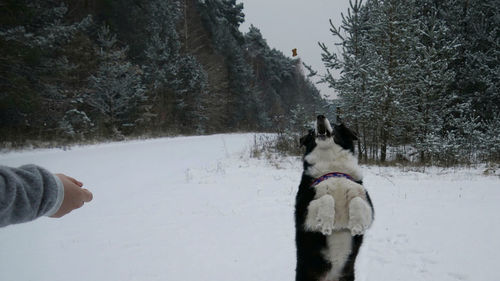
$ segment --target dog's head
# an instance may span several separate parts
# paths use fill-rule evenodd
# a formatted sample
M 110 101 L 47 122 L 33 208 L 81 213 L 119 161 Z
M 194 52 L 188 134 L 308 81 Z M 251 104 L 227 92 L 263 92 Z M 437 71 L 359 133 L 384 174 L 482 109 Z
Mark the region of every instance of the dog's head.
M 357 138 L 356 134 L 348 128 L 342 123 L 338 125 L 335 125 L 332 127 L 328 119 L 323 115 L 319 115 L 316 121 L 315 128 L 310 130 L 309 130 L 308 134 L 300 138 L 300 145 L 306 147 L 306 155 L 310 153 L 318 144 L 325 145 L 331 144 L 332 145 L 338 145 L 344 149 L 349 150 L 354 154 L 354 142 Z

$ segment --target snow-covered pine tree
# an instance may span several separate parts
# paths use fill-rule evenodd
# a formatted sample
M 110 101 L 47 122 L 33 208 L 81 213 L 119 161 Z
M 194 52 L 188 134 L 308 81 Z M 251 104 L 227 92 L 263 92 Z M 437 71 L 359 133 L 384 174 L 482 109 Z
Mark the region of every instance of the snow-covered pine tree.
M 449 164 L 492 159 L 484 146 L 496 147 L 495 138 L 487 135 L 494 132 L 491 124 L 496 124 L 495 114 L 498 110 L 499 98 L 499 47 L 498 1 L 489 1 L 367 0 L 366 4 L 351 1 L 351 7 L 340 28 L 331 27 L 333 35 L 340 40 L 341 55 L 330 52 L 325 44 L 320 44 L 323 50 L 323 59 L 327 70 L 342 69 L 339 79 L 327 74 L 323 79 L 339 92 L 341 110 L 344 118 L 357 125 L 357 129 L 361 134 L 360 152 L 367 158 L 385 160 L 389 149 L 408 145 L 418 150 L 420 161 Z
M 371 68 L 379 73 L 371 72 L 375 78 L 374 91 L 379 101 L 379 106 L 376 110 L 381 116 L 380 132 L 378 137 L 380 142 L 380 159 L 383 163 L 388 157 L 388 148 L 401 146 L 407 142 L 407 128 L 412 126 L 413 118 L 408 110 L 408 106 L 412 105 L 414 94 L 409 80 L 414 70 L 409 62 L 414 58 L 411 48 L 414 42 L 414 30 L 417 23 L 414 19 L 415 7 L 414 1 L 390 0 L 386 1 L 372 1 L 376 11 L 375 15 L 376 23 L 371 34 L 371 41 L 377 56 Z
M 459 40 L 460 47 L 458 56 L 454 61 L 457 72 L 454 87 L 459 98 L 466 101 L 471 100 L 471 110 L 483 120 L 487 120 L 492 119 L 499 110 L 500 106 L 500 49 L 499 45 L 500 37 L 500 6 L 498 0 L 471 0 L 467 1 L 458 1 L 458 8 L 451 10 L 455 13 L 449 14 L 444 14 L 451 18 L 450 22 L 454 24 L 453 29 L 454 34 Z
M 459 46 L 456 58 L 451 62 L 456 72 L 455 80 L 451 87 L 454 99 L 451 105 L 458 109 L 450 114 L 451 120 L 457 119 L 462 120 L 463 114 L 468 114 L 466 120 L 476 120 L 480 132 L 485 134 L 494 132 L 488 124 L 493 124 L 497 118 L 497 114 L 500 110 L 500 49 L 499 45 L 500 39 L 500 6 L 498 0 L 472 0 L 470 1 L 458 1 L 454 7 L 450 7 L 450 12 L 443 12 L 451 26 L 452 35 L 459 39 Z M 484 143 L 490 140 L 495 141 L 495 136 L 485 136 L 481 141 L 482 151 L 473 153 L 479 153 L 483 155 L 483 160 L 492 160 L 494 153 L 488 147 L 496 147 L 497 143 Z M 458 139 L 463 147 L 470 147 L 466 141 L 467 135 Z M 460 111 L 465 105 L 470 105 L 465 112 Z M 457 128 L 450 126 L 452 130 Z M 458 121 L 453 123 L 458 125 Z
M 480 161 L 477 155 L 488 155 L 488 150 L 475 151 L 479 148 L 470 146 L 471 139 L 475 139 L 483 145 L 485 139 L 493 139 L 484 135 L 490 118 L 494 118 L 500 96 L 498 92 L 498 65 L 499 53 L 494 46 L 499 37 L 498 20 L 493 14 L 498 14 L 498 6 L 489 1 L 431 1 L 421 0 L 416 3 L 419 9 L 420 31 L 418 35 L 421 48 L 415 49 L 420 58 L 424 55 L 430 60 L 421 60 L 421 64 L 415 68 L 422 71 L 420 80 L 427 83 L 427 88 L 439 95 L 429 95 L 434 100 L 429 104 L 432 108 L 427 115 L 432 116 L 430 124 L 424 132 L 431 132 L 424 140 L 420 139 L 417 145 L 421 153 L 422 160 L 426 152 L 433 162 L 452 164 L 458 161 L 465 162 Z
M 70 106 L 74 90 L 70 73 L 78 67 L 76 62 L 70 61 L 65 55 L 65 49 L 78 33 L 83 32 L 93 23 L 91 17 L 85 17 L 80 21 L 69 23 L 64 20 L 68 10 L 67 6 L 60 1 L 50 0 L 43 0 L 29 1 L 22 0 L 9 3 L 2 3 L 2 25 L 0 25 L 0 50 L 2 54 L 0 66 L 0 93 L 0 127 L 1 135 L 14 137 L 18 136 L 36 138 L 54 138 L 59 123 Z
M 413 143 L 419 154 L 419 161 L 424 162 L 435 159 L 440 150 L 438 146 L 445 134 L 446 118 L 450 113 L 450 97 L 449 86 L 455 78 L 455 72 L 450 66 L 450 61 L 456 57 L 458 43 L 456 39 L 450 37 L 448 25 L 439 12 L 442 8 L 439 3 L 429 0 L 416 0 L 414 8 L 413 19 L 416 24 L 412 26 L 413 36 L 409 37 L 409 48 L 411 52 L 406 63 L 412 70 L 407 73 L 410 87 L 406 90 L 410 97 L 409 102 L 405 104 L 410 118 L 407 129 L 407 143 Z
M 263 129 L 272 129 L 272 116 L 284 114 L 286 110 L 283 103 L 283 99 L 280 94 L 282 83 L 292 78 L 293 72 L 295 68 L 292 61 L 284 56 L 281 52 L 270 48 L 261 33 L 259 29 L 252 25 L 249 30 L 245 35 L 245 43 L 243 48 L 246 50 L 247 61 L 251 64 L 253 70 L 255 82 L 254 86 L 257 90 L 256 97 L 258 99 L 257 108 L 257 112 L 258 122 Z M 292 101 L 292 97 L 287 98 Z
M 64 115 L 63 119 L 59 123 L 59 128 L 58 128 L 60 132 L 62 137 L 71 140 L 84 140 L 86 135 L 87 135 L 91 132 L 94 125 L 86 114 L 85 112 L 76 109 L 72 109 L 67 111 Z
M 374 22 L 373 11 L 363 6 L 362 1 L 350 1 L 350 7 L 346 15 L 342 14 L 342 23 L 340 27 L 335 27 L 330 21 L 330 30 L 333 36 L 339 41 L 338 46 L 341 52 L 340 56 L 333 52 L 323 43 L 319 44 L 322 50 L 322 60 L 327 70 L 327 75 L 323 76 L 321 82 L 327 82 L 330 87 L 335 89 L 341 101 L 338 105 L 342 119 L 350 123 L 359 134 L 361 139 L 358 143 L 359 157 L 368 157 L 368 143 L 372 141 L 373 135 L 382 124 L 382 115 L 374 108 L 380 101 L 375 88 L 377 82 L 374 78 L 381 73 L 375 69 L 376 63 L 380 61 L 380 55 L 375 50 L 374 44 L 371 40 L 374 26 L 379 23 Z M 332 73 L 341 70 L 340 78 L 336 78 Z
M 92 108 L 94 119 L 100 126 L 101 133 L 117 138 L 122 138 L 125 131 L 131 131 L 136 124 L 136 120 L 141 117 L 141 106 L 147 99 L 142 81 L 142 72 L 140 68 L 128 61 L 126 54 L 128 48 L 120 47 L 117 42 L 116 35 L 112 34 L 108 26 L 103 25 L 98 33 L 98 44 L 100 49 L 96 50 L 100 60 L 97 72 L 89 78 L 89 88 L 88 92 L 84 94 L 84 102 Z
M 500 113 L 497 113 L 493 118 L 482 122 L 481 126 L 481 130 L 482 134 L 479 136 L 480 140 L 479 145 L 479 156 L 482 161 L 488 161 L 492 163 L 498 162 L 500 158 Z
M 205 131 L 206 123 L 204 111 L 201 100 L 206 93 L 207 76 L 202 67 L 193 56 L 181 53 L 181 46 L 176 27 L 181 17 L 181 1 L 171 1 L 153 0 L 146 5 L 146 12 L 149 16 L 148 31 L 150 35 L 146 44 L 144 69 L 154 104 L 154 111 L 157 115 L 159 129 L 164 131 L 190 133 L 200 133 Z
M 225 62 L 229 76 L 230 92 L 226 93 L 226 122 L 225 127 L 229 129 L 255 129 L 258 125 L 257 120 L 253 117 L 257 116 L 258 102 L 256 96 L 256 90 L 251 83 L 254 79 L 252 70 L 245 58 L 245 52 L 243 48 L 244 40 L 244 36 L 239 30 L 240 24 L 244 21 L 243 4 L 237 4 L 235 0 L 197 0 L 197 5 L 205 25 L 212 36 L 212 41 L 217 52 L 225 57 Z

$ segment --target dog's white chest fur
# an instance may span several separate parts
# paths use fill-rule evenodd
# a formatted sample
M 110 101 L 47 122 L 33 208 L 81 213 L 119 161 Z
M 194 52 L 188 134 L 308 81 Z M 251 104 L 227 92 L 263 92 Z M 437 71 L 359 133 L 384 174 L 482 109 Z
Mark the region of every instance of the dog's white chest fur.
M 305 156 L 304 160 L 311 165 L 305 172 L 313 178 L 317 178 L 329 172 L 340 172 L 348 174 L 356 180 L 362 180 L 362 172 L 357 164 L 357 160 L 350 152 L 335 144 L 332 138 L 328 138 L 324 140 L 316 140 L 316 146 L 312 152 Z

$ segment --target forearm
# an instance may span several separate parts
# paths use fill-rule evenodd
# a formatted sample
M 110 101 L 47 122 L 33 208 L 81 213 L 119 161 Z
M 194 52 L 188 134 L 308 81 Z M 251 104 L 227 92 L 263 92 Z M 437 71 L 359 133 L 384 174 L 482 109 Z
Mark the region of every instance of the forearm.
M 64 197 L 64 190 L 61 182 L 58 178 L 48 171 L 40 167 L 33 165 L 27 165 L 17 168 L 13 168 L 0 166 L 0 227 L 8 225 L 30 221 L 44 215 L 50 216 L 54 214 L 59 208 Z

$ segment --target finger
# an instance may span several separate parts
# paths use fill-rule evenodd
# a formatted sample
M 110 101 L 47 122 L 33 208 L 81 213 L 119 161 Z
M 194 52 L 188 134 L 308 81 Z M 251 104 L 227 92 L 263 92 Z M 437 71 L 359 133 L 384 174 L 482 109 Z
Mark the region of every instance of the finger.
M 82 189 L 83 199 L 84 202 L 89 202 L 93 199 L 93 195 L 90 191 L 86 189 Z
M 68 179 L 72 182 L 81 187 L 83 186 L 83 183 L 71 177 L 67 176 Z
M 84 201 L 80 201 L 76 202 L 75 210 L 76 209 L 80 208 L 84 205 Z

